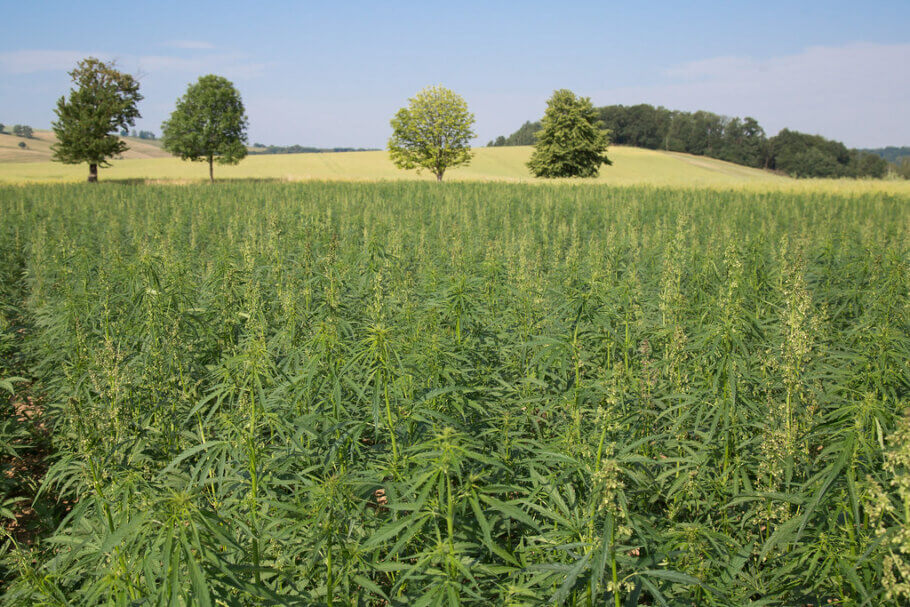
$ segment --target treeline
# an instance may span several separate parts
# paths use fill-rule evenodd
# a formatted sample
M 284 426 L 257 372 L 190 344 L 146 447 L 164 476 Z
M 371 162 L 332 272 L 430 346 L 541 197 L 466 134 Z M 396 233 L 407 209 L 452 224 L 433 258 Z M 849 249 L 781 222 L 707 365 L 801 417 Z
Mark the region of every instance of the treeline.
M 848 148 L 840 142 L 785 129 L 770 139 L 755 118 L 732 118 L 705 111 L 686 112 L 641 104 L 632 106 L 614 105 L 597 108 L 600 119 L 610 134 L 611 143 L 701 155 L 752 167 L 777 170 L 795 177 L 883 177 L 888 173 L 889 163 L 878 154 Z M 514 133 L 506 137 L 501 136 L 490 142 L 489 146 L 532 145 L 541 126 L 539 122 L 526 122 Z
M 26 138 L 33 138 L 33 130 L 31 126 L 25 125 L 20 125 L 18 124 L 11 127 L 11 133 L 15 136 Z M 5 134 L 6 125 L 0 122 L 0 134 Z
M 156 140 L 157 136 L 153 132 L 149 131 L 141 130 L 137 132 L 134 128 L 132 131 L 125 129 L 121 129 L 120 134 L 123 138 L 128 136 L 145 140 Z
M 890 169 L 893 174 L 904 179 L 910 179 L 910 156 L 905 156 L 891 164 Z
M 488 147 L 505 146 L 521 146 L 534 145 L 536 142 L 536 133 L 541 130 L 542 126 L 539 121 L 534 122 L 526 121 L 518 130 L 507 137 L 501 136 L 488 143 Z
M 861 151 L 877 155 L 891 163 L 899 163 L 904 158 L 910 158 L 910 147 L 905 146 L 903 147 L 887 146 L 889 147 L 870 149 L 863 149 Z
M 310 153 L 356 152 L 363 151 L 373 151 L 369 148 L 352 148 L 348 147 L 322 148 L 295 145 L 287 146 L 266 146 L 260 143 L 254 143 L 252 147 L 249 151 L 250 154 L 287 154 Z
M 901 147 L 889 146 L 884 148 L 870 149 L 865 149 L 861 151 L 878 155 L 887 161 L 890 165 L 889 170 L 893 175 L 906 179 L 910 179 L 910 147 L 905 146 Z
M 848 149 L 843 143 L 826 139 L 817 135 L 810 135 L 784 129 L 777 135 L 767 141 L 767 167 L 778 170 L 795 177 L 884 177 L 888 171 L 888 163 L 880 156 L 854 149 Z

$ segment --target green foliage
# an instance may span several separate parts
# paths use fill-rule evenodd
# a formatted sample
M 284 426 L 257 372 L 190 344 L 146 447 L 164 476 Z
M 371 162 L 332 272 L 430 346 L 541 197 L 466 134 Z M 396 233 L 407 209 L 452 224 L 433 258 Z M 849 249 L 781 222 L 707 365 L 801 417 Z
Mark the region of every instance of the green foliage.
M 616 188 L 587 184 L 386 183 L 238 183 L 215 189 L 201 186 L 0 187 L 0 297 L 32 325 L 22 336 L 14 324 L 0 325 L 0 377 L 15 375 L 8 352 L 26 352 L 53 436 L 52 467 L 41 482 L 42 494 L 72 505 L 73 511 L 34 544 L 9 545 L 0 560 L 1 605 L 117 605 L 700 605 L 906 605 L 910 422 L 907 418 L 910 348 L 910 204 L 898 195 Z
M 441 86 L 431 86 L 425 88 L 409 100 L 408 106 L 399 110 L 390 122 L 394 132 L 387 145 L 391 159 L 397 167 L 404 169 L 429 169 L 441 182 L 446 169 L 468 164 L 473 156 L 469 144 L 474 135 L 472 128 L 475 120 L 464 99 L 454 92 Z
M 868 177 L 881 178 L 887 173 L 887 162 L 878 155 L 849 149 L 842 143 L 826 139 L 820 136 L 806 134 L 785 129 L 769 140 L 769 167 L 779 170 L 796 177 Z
M 26 125 L 17 125 L 19 124 L 13 126 L 12 131 L 13 135 L 25 138 L 33 138 L 33 130 L 30 126 Z
M 588 97 L 576 97 L 570 90 L 562 89 L 555 92 L 548 102 L 544 117 L 541 122 L 542 128 L 537 134 L 535 149 L 527 166 L 536 177 L 594 177 L 598 175 L 601 164 L 612 164 L 605 154 L 608 144 L 608 134 L 601 129 L 601 123 Z
M 117 135 L 118 131 L 134 124 L 140 114 L 137 105 L 143 98 L 139 93 L 139 83 L 130 75 L 122 73 L 115 69 L 113 61 L 109 63 L 90 57 L 79 62 L 74 70 L 69 73 L 76 87 L 70 90 L 69 100 L 62 96 L 58 101 L 56 110 L 57 120 L 51 124 L 58 141 L 52 147 L 54 160 L 69 164 L 89 163 L 90 167 L 89 181 L 97 181 L 97 166 L 107 166 L 107 159 L 124 152 L 129 148 Z
M 365 148 L 352 148 L 346 147 L 326 148 L 322 148 L 307 146 L 302 146 L 297 144 L 288 146 L 275 146 L 271 145 L 267 146 L 260 143 L 254 143 L 249 154 L 290 154 L 313 153 L 333 153 L 348 152 L 371 151 Z
M 896 175 L 905 179 L 910 179 L 910 157 L 903 157 L 898 161 L 891 165 L 891 169 Z
M 803 150 L 793 151 L 787 151 L 775 157 L 774 168 L 778 167 L 787 174 L 796 177 L 837 177 L 839 173 L 839 164 L 836 158 L 831 154 L 827 154 L 817 147 L 809 147 Z
M 162 124 L 162 144 L 165 149 L 184 160 L 197 161 L 208 161 L 210 180 L 214 182 L 213 161 L 223 164 L 236 164 L 247 156 L 246 141 L 247 119 L 240 94 L 229 80 L 215 75 L 205 75 L 188 87 L 187 91 L 179 100 L 169 119 Z
M 684 121 L 690 114 L 673 112 L 662 107 L 656 107 L 646 104 L 640 104 L 632 106 L 615 105 L 599 108 L 599 115 L 606 128 L 610 130 L 611 142 L 615 144 L 636 146 L 651 149 L 665 149 L 667 142 L 668 133 L 674 120 Z M 702 127 L 701 131 L 706 131 L 707 127 Z M 703 113 L 706 117 L 709 113 Z
M 704 111 L 684 112 L 643 104 L 631 106 L 615 105 L 597 108 L 601 121 L 610 134 L 611 143 L 653 149 L 659 149 L 706 156 L 757 168 L 773 168 L 795 177 L 885 177 L 889 167 L 887 162 L 899 158 L 905 148 L 886 148 L 879 150 L 848 150 L 842 143 L 785 129 L 769 140 L 755 118 L 729 118 Z M 489 145 L 530 145 L 542 127 L 540 122 L 526 122 L 519 130 L 507 137 L 499 137 Z
M 910 158 L 910 146 L 897 147 L 895 146 L 889 146 L 884 148 L 868 149 L 863 149 L 859 151 L 877 155 L 889 162 L 894 163 L 900 162 L 901 158 Z
M 762 167 L 765 161 L 766 142 L 765 131 L 752 116 L 741 120 L 737 118 L 730 119 L 724 122 L 720 150 L 715 157 L 724 160 L 751 167 Z
M 671 110 L 646 104 L 632 106 L 614 105 L 596 108 L 604 127 L 609 131 L 611 143 L 653 149 L 660 149 L 707 156 L 760 168 L 765 162 L 765 133 L 754 118 L 729 118 L 703 111 L 693 113 Z M 542 127 L 539 122 L 526 122 L 520 129 L 496 145 L 532 145 L 536 133 Z
M 22 242 L 15 233 L 16 228 L 7 222 L 0 222 L 0 596 L 14 574 L 15 566 L 11 566 L 7 553 L 15 547 L 16 538 L 23 532 L 30 532 L 28 519 L 17 516 L 31 507 L 37 481 L 29 471 L 30 467 L 27 461 L 39 445 L 40 440 L 33 421 L 34 409 L 22 405 L 29 402 L 25 389 L 28 383 L 22 375 L 27 374 L 28 363 L 21 347 L 26 322 L 23 301 L 26 294 L 22 280 L 24 257 L 20 246 Z M 41 510 L 41 506 L 34 504 L 36 510 Z
M 515 132 L 507 137 L 500 136 L 490 143 L 490 147 L 507 146 L 527 146 L 534 145 L 536 141 L 536 134 L 541 128 L 541 123 L 527 121 Z
M 869 153 L 856 150 L 851 150 L 850 160 L 848 165 L 845 170 L 846 176 L 861 177 L 882 178 L 888 173 L 888 164 L 886 160 L 876 154 Z

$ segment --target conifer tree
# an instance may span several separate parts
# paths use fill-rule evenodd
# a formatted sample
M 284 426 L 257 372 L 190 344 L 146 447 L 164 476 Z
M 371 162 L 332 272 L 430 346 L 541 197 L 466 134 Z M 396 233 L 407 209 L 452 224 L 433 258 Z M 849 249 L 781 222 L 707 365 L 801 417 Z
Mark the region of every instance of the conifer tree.
M 602 129 L 597 113 L 588 97 L 578 97 L 568 89 L 556 90 L 550 99 L 542 121 L 542 128 L 537 135 L 537 142 L 528 166 L 535 176 L 551 178 L 562 177 L 597 177 L 601 164 L 612 165 L 605 153 L 608 145 L 608 132 Z

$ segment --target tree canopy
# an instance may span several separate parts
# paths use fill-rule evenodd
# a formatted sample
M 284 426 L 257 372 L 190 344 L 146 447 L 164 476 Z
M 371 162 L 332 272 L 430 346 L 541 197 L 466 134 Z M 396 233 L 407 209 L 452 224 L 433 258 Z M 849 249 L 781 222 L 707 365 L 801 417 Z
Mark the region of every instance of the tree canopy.
M 231 81 L 216 75 L 207 75 L 199 78 L 197 82 L 189 86 L 186 92 L 177 102 L 176 108 L 168 120 L 162 124 L 162 144 L 165 149 L 184 160 L 209 162 L 209 179 L 214 182 L 213 163 L 226 164 L 236 164 L 246 156 L 247 127 L 248 123 L 241 97 Z
M 58 119 L 51 124 L 58 141 L 52 147 L 54 160 L 69 164 L 89 163 L 89 182 L 96 182 L 98 166 L 108 166 L 107 159 L 123 153 L 129 147 L 117 135 L 119 131 L 135 124 L 135 120 L 141 116 L 138 109 L 138 102 L 142 100 L 138 82 L 133 76 L 117 71 L 113 62 L 104 62 L 92 56 L 79 62 L 74 70 L 69 73 L 75 86 L 70 92 L 69 99 L 62 97 L 58 100 L 56 111 Z
M 893 163 L 899 162 L 903 158 L 910 158 L 910 146 L 897 147 L 895 146 L 889 146 L 884 148 L 866 149 L 861 149 L 860 151 L 877 155 L 881 157 L 888 162 Z
M 578 97 L 568 89 L 556 90 L 550 99 L 541 123 L 542 129 L 538 132 L 536 146 L 528 165 L 534 175 L 540 177 L 593 177 L 598 176 L 600 165 L 612 163 L 605 154 L 608 144 L 607 132 L 603 130 L 597 112 L 588 97 Z
M 732 118 L 705 111 L 685 112 L 643 104 L 633 106 L 613 105 L 595 108 L 613 144 L 672 151 L 706 156 L 753 167 L 773 169 L 795 177 L 882 177 L 888 172 L 888 160 L 894 162 L 901 153 L 901 148 L 888 148 L 880 150 L 850 150 L 843 143 L 786 129 L 770 139 L 755 118 Z M 519 129 L 507 137 L 498 137 L 489 145 L 530 145 L 542 128 L 541 122 L 525 122 Z
M 526 121 L 518 130 L 507 137 L 503 136 L 499 136 L 488 144 L 488 147 L 509 146 L 526 146 L 535 144 L 536 140 L 536 134 L 541 128 L 541 124 L 539 121 L 535 122 Z
M 795 177 L 883 177 L 888 169 L 887 161 L 875 154 L 848 148 L 841 142 L 830 140 L 818 135 L 810 135 L 787 129 L 783 129 L 780 133 L 768 140 L 767 163 L 768 167 Z
M 447 168 L 468 164 L 473 156 L 468 142 L 475 136 L 472 128 L 475 120 L 464 99 L 453 91 L 440 86 L 431 86 L 424 89 L 410 99 L 408 106 L 399 110 L 390 122 L 394 132 L 388 143 L 388 150 L 395 165 L 403 169 L 430 169 L 440 182 Z
M 14 125 L 12 131 L 14 135 L 25 138 L 33 138 L 33 130 L 31 126 L 25 125 Z

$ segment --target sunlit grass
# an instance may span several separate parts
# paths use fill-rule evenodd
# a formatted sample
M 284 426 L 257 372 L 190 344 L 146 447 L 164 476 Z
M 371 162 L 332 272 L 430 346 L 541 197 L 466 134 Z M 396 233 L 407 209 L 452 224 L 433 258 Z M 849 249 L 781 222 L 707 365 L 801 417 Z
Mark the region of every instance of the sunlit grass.
M 603 168 L 595 182 L 618 186 L 640 185 L 760 191 L 823 192 L 842 193 L 885 192 L 910 195 L 910 180 L 797 180 L 767 172 L 709 158 L 628 147 L 615 146 L 610 149 L 613 166 Z M 216 180 L 333 181 L 435 181 L 432 175 L 399 170 L 390 161 L 385 151 L 366 152 L 250 156 L 236 166 L 215 166 Z M 469 166 L 453 169 L 446 173 L 445 181 L 494 181 L 514 183 L 555 183 L 533 178 L 525 165 L 532 149 L 527 147 L 477 148 L 475 158 Z M 113 160 L 113 167 L 101 171 L 101 181 L 185 184 L 206 182 L 206 166 L 170 158 Z M 86 168 L 49 162 L 12 163 L 0 161 L 0 182 L 19 184 L 35 182 L 80 182 L 86 179 Z M 557 184 L 578 184 L 577 180 L 555 180 Z

